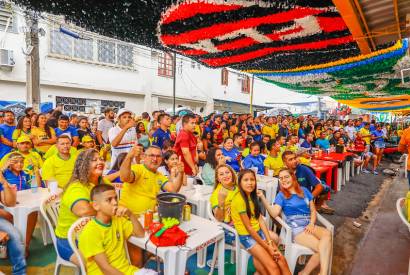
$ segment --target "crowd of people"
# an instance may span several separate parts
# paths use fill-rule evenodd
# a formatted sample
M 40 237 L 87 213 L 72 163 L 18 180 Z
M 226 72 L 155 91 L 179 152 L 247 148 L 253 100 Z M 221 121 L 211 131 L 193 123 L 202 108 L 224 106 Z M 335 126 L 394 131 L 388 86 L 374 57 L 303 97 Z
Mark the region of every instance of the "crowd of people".
M 76 114 L 65 115 L 60 106 L 46 113 L 35 113 L 32 108 L 27 108 L 24 115 L 16 120 L 14 112 L 8 110 L 0 111 L 0 186 L 1 202 L 7 206 L 15 205 L 16 192 L 35 187 L 48 187 L 53 181 L 63 190 L 56 231 L 58 255 L 66 260 L 78 264 L 78 260 L 69 246 L 67 234 L 70 227 L 79 217 L 91 216 L 95 217 L 85 229 L 79 240 L 79 248 L 85 258 L 89 274 L 133 274 L 141 264 L 141 250 L 128 243 L 128 249 L 133 266 L 127 264 L 123 243 L 130 235 L 141 237 L 144 232 L 136 217 L 156 207 L 156 195 L 162 192 L 179 192 L 191 177 L 199 179 L 203 184 L 215 186 L 210 202 L 216 219 L 235 227 L 240 237 L 240 242 L 254 257 L 254 264 L 259 274 L 290 274 L 286 261 L 278 250 L 278 236 L 266 226 L 261 211 L 261 202 L 273 218 L 283 213 L 292 228 L 294 240 L 316 252 L 310 259 L 300 274 L 309 274 L 320 264 L 321 274 L 327 274 L 330 252 L 330 232 L 316 224 L 316 212 L 331 214 L 335 211 L 326 204 L 329 189 L 310 167 L 310 160 L 317 150 L 328 151 L 345 150 L 349 147 L 361 148 L 364 153 L 356 156 L 356 163 L 364 166 L 362 172 L 377 175 L 386 140 L 394 133 L 389 124 L 380 124 L 359 119 L 343 121 L 331 119 L 325 120 L 310 116 L 275 116 L 243 114 L 212 114 L 206 117 L 189 113 L 182 116 L 173 116 L 162 111 L 155 111 L 150 115 L 145 112 L 138 116 L 128 109 L 121 109 L 116 113 L 110 108 L 105 109 L 102 118 L 91 118 Z M 25 274 L 25 258 L 30 254 L 28 250 L 37 219 L 37 213 L 29 216 L 25 246 L 19 244 L 18 237 L 10 226 L 14 218 L 6 211 L 1 208 L 0 231 L 7 231 L 12 236 L 9 248 L 14 274 Z M 257 190 L 257 175 L 279 177 L 280 190 L 274 202 L 267 201 L 262 192 Z M 106 239 L 116 235 L 116 240 Z M 118 198 L 115 188 L 120 189 Z M 148 274 L 150 270 L 139 270 Z

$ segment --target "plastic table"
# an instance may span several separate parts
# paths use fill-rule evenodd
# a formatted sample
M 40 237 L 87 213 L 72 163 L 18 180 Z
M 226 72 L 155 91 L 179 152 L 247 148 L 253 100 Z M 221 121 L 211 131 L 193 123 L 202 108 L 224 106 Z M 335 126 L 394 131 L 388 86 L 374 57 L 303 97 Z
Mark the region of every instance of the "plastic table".
M 131 237 L 129 242 L 160 257 L 164 262 L 164 274 L 169 275 L 184 275 L 187 261 L 190 256 L 201 251 L 211 244 L 217 243 L 218 249 L 218 259 L 224 259 L 225 248 L 224 231 L 218 224 L 207 219 L 205 219 L 195 215 L 191 215 L 191 220 L 180 224 L 181 229 L 188 233 L 189 236 L 185 246 L 181 247 L 174 246 L 166 247 L 157 247 L 149 240 L 149 235 L 147 232 L 143 238 Z M 224 261 L 218 261 L 218 274 L 223 275 L 224 273 Z M 200 260 L 205 263 L 205 259 L 203 257 L 207 254 L 203 253 Z M 142 218 L 139 219 L 143 222 Z
M 188 203 L 195 205 L 197 208 L 197 215 L 204 218 L 207 218 L 206 209 L 207 205 L 210 201 L 210 197 L 213 191 L 213 186 L 203 185 L 194 185 L 194 186 L 190 188 L 190 187 L 183 186 L 180 191 L 179 193 L 180 193 L 186 196 L 187 198 Z
M 17 193 L 17 202 L 15 206 L 11 207 L 4 206 L 5 210 L 13 215 L 13 219 L 14 225 L 18 230 L 21 235 L 23 244 L 24 246 L 26 242 L 27 223 L 28 217 L 32 212 L 40 211 L 40 206 L 43 200 L 49 196 L 50 194 L 47 188 L 40 188 L 40 186 L 34 194 L 31 189 L 19 191 Z M 51 242 L 50 241 L 47 235 L 46 225 L 44 220 L 39 214 L 39 220 L 41 227 L 42 236 L 44 245 Z
M 326 176 L 326 183 L 331 189 L 332 187 L 332 172 L 333 168 L 332 166 L 328 166 L 320 163 L 311 163 L 311 165 L 310 166 L 315 170 L 316 174 L 316 176 L 320 179 L 322 174 L 325 174 Z M 328 199 L 330 199 L 330 191 L 328 194 Z

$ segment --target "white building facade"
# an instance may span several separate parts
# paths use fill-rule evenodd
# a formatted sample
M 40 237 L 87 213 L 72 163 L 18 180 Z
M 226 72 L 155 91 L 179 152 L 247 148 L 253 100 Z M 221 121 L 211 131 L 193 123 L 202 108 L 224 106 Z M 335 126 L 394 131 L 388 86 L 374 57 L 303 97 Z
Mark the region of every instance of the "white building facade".
M 185 57 L 177 55 L 175 72 L 173 70 L 173 55 L 138 45 L 126 43 L 81 30 L 73 26 L 62 23 L 61 18 L 53 17 L 45 15 L 39 22 L 39 26 L 46 32 L 39 38 L 40 68 L 40 90 L 41 102 L 54 106 L 58 103 L 65 103 L 65 111 L 89 114 L 99 114 L 107 106 L 116 108 L 125 107 L 137 113 L 171 109 L 173 104 L 173 78 L 175 74 L 176 80 L 176 104 L 191 108 L 195 112 L 205 115 L 215 111 L 248 112 L 249 108 L 251 90 L 253 85 L 255 111 L 271 108 L 267 102 L 287 102 L 304 101 L 305 96 L 288 91 L 265 82 L 231 70 L 221 69 L 210 69 Z M 24 53 L 25 45 L 25 22 L 23 14 L 18 8 L 5 5 L 0 0 L 0 48 L 13 53 L 11 70 L 3 66 L 0 70 L 0 100 L 3 104 L 18 102 L 26 103 L 26 57 Z M 81 35 L 81 39 L 77 39 L 63 33 L 66 28 Z

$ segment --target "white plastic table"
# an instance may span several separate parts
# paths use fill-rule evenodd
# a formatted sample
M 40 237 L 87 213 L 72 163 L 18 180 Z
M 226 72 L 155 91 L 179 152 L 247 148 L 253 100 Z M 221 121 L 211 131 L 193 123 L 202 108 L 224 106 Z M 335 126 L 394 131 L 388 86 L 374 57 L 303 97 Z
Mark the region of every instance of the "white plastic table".
M 189 237 L 185 246 L 181 247 L 172 246 L 168 247 L 156 247 L 151 241 L 147 241 L 150 235 L 146 234 L 143 238 L 130 237 L 129 242 L 156 255 L 162 259 L 164 263 L 164 275 L 184 275 L 187 261 L 190 256 L 201 251 L 211 244 L 217 243 L 218 247 L 218 259 L 224 259 L 225 246 L 224 233 L 222 228 L 218 224 L 195 215 L 191 215 L 191 220 L 180 224 L 181 229 L 188 233 Z M 224 273 L 224 261 L 218 261 L 218 274 L 223 275 Z M 205 259 L 201 259 L 201 261 L 205 261 Z M 204 252 L 202 255 L 206 255 Z
M 32 193 L 31 189 L 19 191 L 18 190 L 17 195 L 16 206 L 10 207 L 4 206 L 6 211 L 13 215 L 14 226 L 16 227 L 21 235 L 23 244 L 25 245 L 26 240 L 27 224 L 28 216 L 33 212 L 39 211 L 40 209 L 41 202 L 50 195 L 50 194 L 47 188 L 38 188 L 36 193 Z M 47 236 L 45 223 L 40 214 L 39 219 L 40 222 L 44 245 L 50 242 Z
M 276 177 L 272 177 L 263 175 L 257 175 L 257 188 L 261 190 L 265 191 L 267 201 L 271 204 L 273 204 L 275 198 L 278 185 L 278 180 Z M 272 224 L 272 220 L 268 212 L 266 210 L 266 214 L 265 216 L 267 220 L 267 224 L 268 228 L 271 228 Z
M 208 202 L 209 204 L 210 197 L 213 191 L 213 186 L 203 185 L 194 185 L 193 187 L 189 188 L 185 186 L 182 187 L 179 193 L 184 194 L 187 198 L 187 202 L 196 206 L 197 207 L 197 211 L 196 215 L 201 216 L 199 217 L 207 218 L 206 209 Z

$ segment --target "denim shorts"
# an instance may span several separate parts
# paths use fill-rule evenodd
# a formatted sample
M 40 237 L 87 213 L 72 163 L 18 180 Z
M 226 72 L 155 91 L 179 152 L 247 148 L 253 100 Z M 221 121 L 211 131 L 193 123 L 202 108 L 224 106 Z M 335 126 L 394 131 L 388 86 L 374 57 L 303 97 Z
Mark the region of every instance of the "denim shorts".
M 235 234 L 229 231 L 224 229 L 225 241 L 226 244 L 232 245 L 234 243 L 235 239 Z
M 251 235 L 239 235 L 239 239 L 241 244 L 243 245 L 246 250 L 250 250 L 252 248 L 257 244 L 256 240 L 253 239 Z M 256 233 L 264 240 L 266 239 L 266 238 L 264 234 L 261 229 Z
M 60 257 L 67 261 L 70 261 L 70 258 L 74 253 L 69 244 L 68 239 L 65 239 L 56 237 L 58 254 L 60 255 Z
M 386 145 L 384 141 L 375 141 L 374 146 L 376 147 L 374 148 L 380 149 L 384 149 Z
M 294 239 L 298 234 L 302 233 L 310 222 L 310 215 L 294 215 L 290 216 L 287 216 L 286 219 L 286 223 L 291 227 L 292 233 L 292 238 Z

